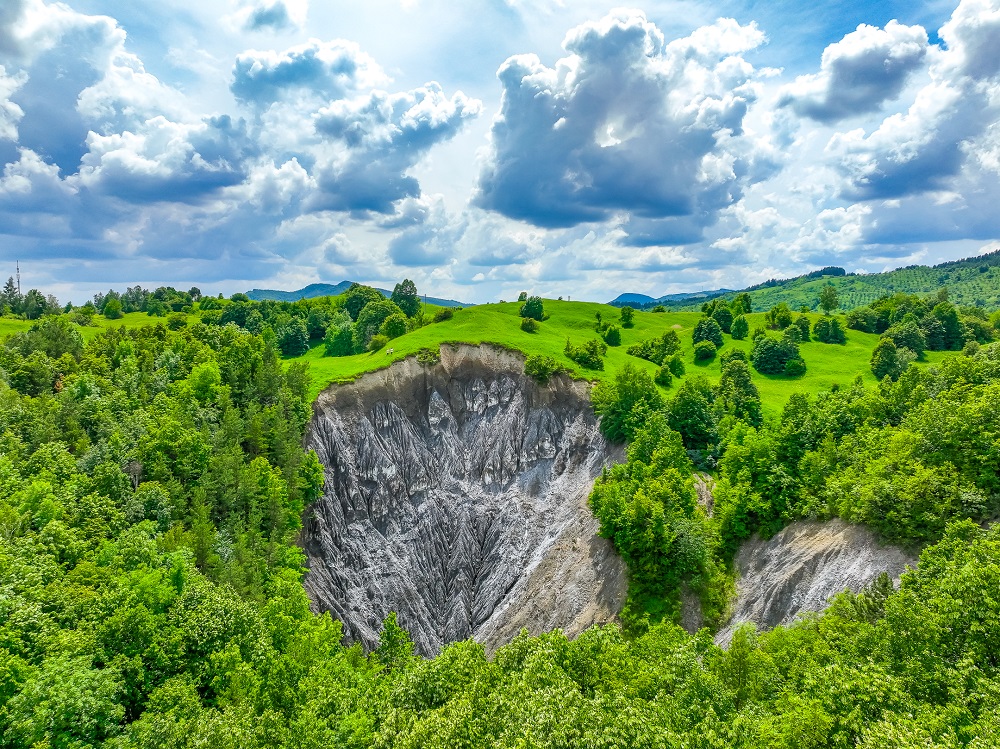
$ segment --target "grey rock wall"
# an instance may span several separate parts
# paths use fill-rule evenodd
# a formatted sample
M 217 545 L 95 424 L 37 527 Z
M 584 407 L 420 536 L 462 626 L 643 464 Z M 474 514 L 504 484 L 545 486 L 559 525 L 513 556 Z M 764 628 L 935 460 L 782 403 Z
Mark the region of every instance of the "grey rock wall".
M 601 467 L 624 457 L 601 438 L 585 385 L 559 376 L 543 388 L 524 375 L 521 356 L 490 347 L 441 346 L 441 363 L 426 368 L 412 358 L 320 394 L 306 439 L 326 468 L 325 495 L 306 512 L 302 541 L 309 562 L 305 585 L 316 610 L 327 610 L 344 623 L 347 638 L 374 648 L 384 617 L 394 610 L 422 654 L 433 655 L 445 644 L 472 636 L 493 650 L 526 628 L 533 633 L 560 628 L 572 636 L 593 624 L 613 620 L 624 601 L 627 584 L 626 568 L 608 541 L 596 537 L 597 523 L 586 502 Z
M 738 579 L 733 615 L 729 623 L 716 634 L 716 644 L 728 645 L 737 626 L 745 622 L 754 622 L 761 630 L 792 622 L 799 613 L 823 610 L 832 596 L 845 590 L 859 592 L 884 571 L 897 580 L 907 566 L 916 566 L 917 556 L 895 546 L 880 543 L 873 531 L 863 526 L 849 524 L 837 518 L 827 522 L 804 521 L 794 523 L 766 541 L 756 535 L 741 546 L 735 559 Z

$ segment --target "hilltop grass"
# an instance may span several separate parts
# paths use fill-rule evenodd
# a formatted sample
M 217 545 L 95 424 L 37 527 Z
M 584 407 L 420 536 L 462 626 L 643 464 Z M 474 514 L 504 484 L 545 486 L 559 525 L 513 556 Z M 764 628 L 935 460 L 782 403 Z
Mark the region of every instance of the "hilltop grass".
M 678 331 L 688 377 L 703 375 L 715 384 L 722 373 L 719 357 L 705 363 L 696 363 L 693 356 L 692 331 L 701 315 L 693 312 L 654 313 L 636 311 L 634 328 L 622 330 L 622 346 L 608 349 L 604 371 L 585 370 L 566 357 L 563 351 L 567 337 L 575 345 L 598 336 L 594 328 L 598 311 L 606 322 L 618 320 L 618 308 L 603 304 L 545 300 L 545 311 L 549 316 L 535 334 L 520 331 L 519 303 L 488 304 L 455 311 L 453 319 L 423 327 L 391 341 L 389 346 L 381 351 L 344 357 L 325 357 L 323 344 L 316 345 L 299 360 L 310 363 L 312 399 L 331 384 L 350 381 L 364 373 L 386 367 L 425 348 L 435 349 L 443 343 L 492 344 L 521 351 L 526 355 L 537 354 L 550 356 L 568 369 L 573 377 L 596 382 L 613 377 L 618 368 L 628 362 L 652 375 L 658 370 L 655 364 L 626 354 L 628 345 L 659 336 L 671 328 Z M 807 372 L 802 378 L 753 374 L 766 414 L 777 414 L 792 392 L 819 393 L 837 385 L 848 386 L 859 374 L 868 386 L 877 382 L 869 367 L 872 352 L 879 339 L 879 335 L 849 331 L 846 345 L 830 345 L 814 341 L 801 344 L 801 353 L 807 365 Z M 751 340 L 736 341 L 727 335 L 721 352 L 734 347 L 750 352 Z M 750 328 L 764 325 L 764 314 L 748 315 Z M 928 352 L 924 364 L 938 361 L 950 352 Z M 811 322 L 819 319 L 821 314 L 809 314 Z
M 134 312 L 123 315 L 120 319 L 110 320 L 100 315 L 93 315 L 91 325 L 85 326 L 76 326 L 85 341 L 90 341 L 106 330 L 123 327 L 127 329 L 134 329 L 159 323 L 166 325 L 167 317 L 154 317 L 142 312 Z M 29 330 L 37 321 L 27 320 L 10 317 L 0 317 L 0 338 L 13 334 Z M 192 324 L 198 321 L 199 317 L 196 312 L 186 315 L 188 324 Z

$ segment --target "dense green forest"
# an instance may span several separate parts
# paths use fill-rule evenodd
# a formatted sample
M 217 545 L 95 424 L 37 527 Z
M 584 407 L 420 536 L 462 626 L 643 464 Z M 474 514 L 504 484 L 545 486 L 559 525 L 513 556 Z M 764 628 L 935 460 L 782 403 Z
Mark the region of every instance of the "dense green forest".
M 0 344 L 0 747 L 826 747 L 992 747 L 1000 743 L 1000 533 L 988 528 L 1000 508 L 1000 348 L 988 321 L 929 300 L 903 298 L 871 307 L 872 331 L 914 355 L 871 387 L 859 381 L 812 395 L 796 393 L 792 378 L 781 414 L 765 418 L 753 372 L 762 358 L 721 337 L 718 381 L 688 371 L 668 390 L 652 378 L 673 361 L 676 333 L 639 349 L 597 385 L 592 396 L 608 438 L 628 443 L 627 461 L 604 472 L 590 499 L 601 526 L 629 564 L 631 590 L 621 626 L 595 627 L 571 642 L 559 632 L 518 638 L 489 657 L 476 642 L 455 643 L 431 660 L 415 657 L 408 636 L 390 616 L 374 653 L 342 645 L 339 623 L 310 612 L 296 537 L 304 508 L 322 491 L 322 466 L 300 446 L 309 413 L 310 374 L 295 353 L 350 342 L 352 351 L 369 348 L 395 314 L 406 330 L 433 320 L 381 298 L 290 303 L 224 300 L 165 289 L 132 297 L 103 295 L 92 306 L 41 317 Z M 838 517 L 872 526 L 886 539 L 923 548 L 918 569 L 905 574 L 898 591 L 885 579 L 858 595 L 842 594 L 827 611 L 763 634 L 742 627 L 727 650 L 714 646 L 708 629 L 692 637 L 675 625 L 682 588 L 696 592 L 710 621 L 722 621 L 731 589 L 733 552 L 753 531 L 772 533 L 794 519 Z M 802 327 L 779 308 L 765 329 L 746 336 L 804 347 Z M 717 475 L 715 510 L 710 517 L 698 503 L 691 480 L 695 466 Z M 109 314 L 146 312 L 146 324 L 88 329 L 87 315 Z M 919 366 L 915 329 L 928 349 L 940 323 L 941 350 L 962 348 L 933 364 Z M 733 321 L 717 305 L 703 316 L 731 336 Z M 710 343 L 718 333 L 706 322 L 699 333 Z
M 981 256 L 929 266 L 915 265 L 879 273 L 862 274 L 848 273 L 841 267 L 828 267 L 790 279 L 774 279 L 741 290 L 749 294 L 755 309 L 766 309 L 782 303 L 796 310 L 804 307 L 816 311 L 822 289 L 827 285 L 833 285 L 838 293 L 842 307 L 848 310 L 872 303 L 881 297 L 897 293 L 928 295 L 946 287 L 953 302 L 959 305 L 997 309 L 1000 305 L 1000 249 Z M 670 310 L 697 310 L 703 302 L 702 298 L 694 300 L 678 299 L 664 299 L 648 306 L 661 305 Z M 727 300 L 741 291 L 723 295 Z

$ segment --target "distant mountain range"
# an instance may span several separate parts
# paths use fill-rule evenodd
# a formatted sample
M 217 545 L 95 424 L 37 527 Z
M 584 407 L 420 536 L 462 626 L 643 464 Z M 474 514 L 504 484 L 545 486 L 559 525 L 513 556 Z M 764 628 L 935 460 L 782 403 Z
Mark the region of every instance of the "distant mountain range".
M 754 311 L 766 310 L 779 303 L 786 303 L 793 309 L 804 307 L 816 310 L 822 287 L 831 283 L 837 290 L 841 308 L 847 310 L 869 304 L 881 296 L 894 293 L 931 294 L 946 286 L 951 301 L 958 305 L 1000 308 L 1000 249 L 980 256 L 942 263 L 934 266 L 913 265 L 881 273 L 848 273 L 842 268 L 830 266 L 797 277 L 786 279 L 773 279 L 739 290 L 724 289 L 667 295 L 658 298 L 632 293 L 622 294 L 609 303 L 619 307 L 627 305 L 643 309 L 661 305 L 673 310 L 697 310 L 706 301 L 719 297 L 731 297 L 738 293 L 749 293 Z
M 679 302 L 693 303 L 695 301 L 701 302 L 727 293 L 735 293 L 730 289 L 720 289 L 716 290 L 668 294 L 658 298 L 654 298 L 644 294 L 632 293 L 623 293 L 608 304 L 618 307 L 630 306 L 651 307 L 660 304 L 675 304 Z
M 345 293 L 354 282 L 345 280 L 335 285 L 323 283 L 314 283 L 296 291 L 286 291 L 263 289 L 253 289 L 245 293 L 251 300 L 258 301 L 268 300 L 293 302 L 303 299 L 309 299 L 327 296 L 335 296 Z M 467 307 L 473 305 L 455 300 L 427 296 L 425 299 L 426 303 L 444 307 Z M 388 290 L 375 287 L 378 291 L 388 298 L 392 292 Z

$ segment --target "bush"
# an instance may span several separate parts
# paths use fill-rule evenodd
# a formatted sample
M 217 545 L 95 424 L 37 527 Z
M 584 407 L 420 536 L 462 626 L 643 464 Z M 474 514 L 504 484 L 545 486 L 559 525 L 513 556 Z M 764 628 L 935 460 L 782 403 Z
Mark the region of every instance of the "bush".
M 654 382 L 658 385 L 665 388 L 670 388 L 672 384 L 673 376 L 668 365 L 661 366 L 654 377 Z
M 620 317 L 621 324 L 623 328 L 629 328 L 633 327 L 635 310 L 628 306 L 621 308 Z
M 382 349 L 388 344 L 389 340 L 386 336 L 379 334 L 372 337 L 368 343 L 367 350 L 370 352 L 376 352 Z
M 813 331 L 818 341 L 830 344 L 842 344 L 846 343 L 846 334 L 838 319 L 831 317 L 824 317 L 816 321 Z
M 696 361 L 705 361 L 710 360 L 716 356 L 717 348 L 713 342 L 707 340 L 703 340 L 694 345 L 694 357 Z
M 390 340 L 397 338 L 403 335 L 407 332 L 407 318 L 405 314 L 396 313 L 386 318 L 383 322 L 379 329 L 379 333 Z
M 592 400 L 596 412 L 601 416 L 600 429 L 607 439 L 613 442 L 623 442 L 631 439 L 649 415 L 660 410 L 663 406 L 663 399 L 653 380 L 648 373 L 626 362 L 616 373 L 613 381 L 605 381 L 598 384 L 592 391 Z
M 769 328 L 783 330 L 793 323 L 793 314 L 787 303 L 781 303 L 771 308 L 765 315 L 765 320 Z
M 805 342 L 810 342 L 810 324 L 808 318 L 803 314 L 795 319 L 794 326 L 798 329 L 800 336 L 800 341 Z
M 532 318 L 538 321 L 544 320 L 544 315 L 543 302 L 540 296 L 530 296 L 520 308 L 519 312 L 521 317 Z
M 784 375 L 791 377 L 799 377 L 805 374 L 806 370 L 806 365 L 803 359 L 800 357 L 798 358 L 789 359 L 785 364 L 784 369 Z
M 675 353 L 680 350 L 680 339 L 675 330 L 668 330 L 661 338 L 646 340 L 628 347 L 627 353 L 652 362 L 658 365 L 662 365 Z
M 336 327 L 332 326 L 328 328 L 324 339 L 325 353 L 328 356 L 347 356 L 353 354 L 353 332 L 352 325 L 348 323 Z
M 115 298 L 111 298 L 104 304 L 103 313 L 106 319 L 120 319 L 123 315 L 121 302 Z
M 535 354 L 528 357 L 525 361 L 524 370 L 525 374 L 532 378 L 541 384 L 547 384 L 550 378 L 555 374 L 567 371 L 566 367 L 559 364 L 553 357 Z
M 603 337 L 606 344 L 611 347 L 617 347 L 621 345 L 621 329 L 617 326 L 610 326 L 604 333 Z
M 179 330 L 187 325 L 187 316 L 183 313 L 171 313 L 167 319 L 167 327 L 171 330 Z
M 779 341 L 765 336 L 755 341 L 751 356 L 754 368 L 762 374 L 783 374 L 787 363 L 793 359 L 800 358 L 798 346 L 793 342 L 786 340 Z
M 667 311 L 665 306 L 663 305 L 656 305 L 656 306 L 652 308 L 651 312 L 654 313 L 664 313 Z
M 709 317 L 702 317 L 697 324 L 693 333 L 693 343 L 696 344 L 703 341 L 711 341 L 714 345 L 716 349 L 721 348 L 723 344 L 723 336 L 722 329 L 718 323 L 713 319 Z
M 452 319 L 454 315 L 454 310 L 451 308 L 443 308 L 436 312 L 433 318 L 434 322 L 441 322 Z
M 749 330 L 749 325 L 744 315 L 739 315 L 734 318 L 731 328 L 731 335 L 734 340 L 742 340 L 747 337 Z
M 606 353 L 608 347 L 602 341 L 595 339 L 586 342 L 580 346 L 576 347 L 572 346 L 568 338 L 564 350 L 566 356 L 585 369 L 600 370 L 604 369 L 603 357 Z
M 523 317 L 520 324 L 520 329 L 525 332 L 532 333 L 536 333 L 540 328 L 539 322 L 533 318 L 529 317 Z
M 361 352 L 367 350 L 369 342 L 374 335 L 379 334 L 383 324 L 389 317 L 396 315 L 405 316 L 401 309 L 394 303 L 381 296 L 379 301 L 369 302 L 359 313 L 354 329 L 354 346 L 356 351 Z
M 720 357 L 720 364 L 723 368 L 729 362 L 735 360 L 741 361 L 749 364 L 749 358 L 746 352 L 740 349 L 731 349 L 722 353 Z
M 679 378 L 683 377 L 686 372 L 686 368 L 680 353 L 676 353 L 667 361 L 666 365 L 674 377 Z
M 416 357 L 419 364 L 426 366 L 431 366 L 440 362 L 440 348 L 432 349 L 424 347 L 420 349 L 416 352 Z

